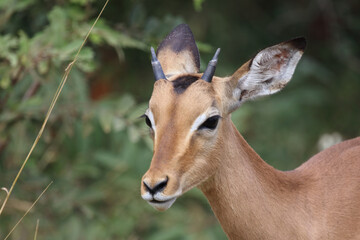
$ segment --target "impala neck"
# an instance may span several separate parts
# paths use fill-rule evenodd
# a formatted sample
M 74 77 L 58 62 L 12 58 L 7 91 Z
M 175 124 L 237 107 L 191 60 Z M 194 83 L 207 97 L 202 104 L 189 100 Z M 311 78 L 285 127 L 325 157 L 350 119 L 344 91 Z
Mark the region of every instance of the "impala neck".
M 283 234 L 285 239 L 288 233 L 293 236 L 305 237 L 312 228 L 308 222 L 302 221 L 307 213 L 302 205 L 306 204 L 303 194 L 305 187 L 300 181 L 303 177 L 298 171 L 282 172 L 277 170 L 265 163 L 255 151 L 250 147 L 237 130 L 229 118 L 224 120 L 223 129 L 222 127 L 223 145 L 217 151 L 216 155 L 221 164 L 218 168 L 215 174 L 204 183 L 200 187 L 208 199 L 213 210 L 224 230 L 230 239 L 284 239 L 280 236 Z M 303 225 L 304 229 L 300 229 Z

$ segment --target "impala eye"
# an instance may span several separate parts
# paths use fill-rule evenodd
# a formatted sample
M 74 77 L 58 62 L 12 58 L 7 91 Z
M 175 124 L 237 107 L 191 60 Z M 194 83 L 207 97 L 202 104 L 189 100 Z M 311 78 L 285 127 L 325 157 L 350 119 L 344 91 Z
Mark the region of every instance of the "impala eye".
M 145 115 L 144 118 L 145 116 L 145 122 L 147 125 L 148 126 L 151 128 L 152 128 L 152 124 L 149 118 L 147 118 L 149 117 Z
M 215 116 L 210 117 L 201 125 L 200 126 L 198 129 L 199 130 L 204 129 L 208 129 L 213 130 L 217 127 L 219 119 L 220 119 L 220 116 L 219 115 L 215 115 Z

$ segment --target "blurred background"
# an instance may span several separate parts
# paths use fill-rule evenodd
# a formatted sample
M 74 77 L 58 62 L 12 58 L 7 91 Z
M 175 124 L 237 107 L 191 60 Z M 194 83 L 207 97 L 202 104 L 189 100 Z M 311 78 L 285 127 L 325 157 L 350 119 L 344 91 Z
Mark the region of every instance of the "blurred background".
M 275 167 L 284 170 L 293 169 L 317 152 L 339 141 L 360 136 L 360 1 L 311 0 L 281 1 L 253 0 L 236 1 L 195 0 L 179 1 L 111 0 L 102 17 L 96 26 L 71 73 L 42 137 L 19 180 L 0 220 L 0 239 L 6 235 L 50 181 L 55 181 L 36 206 L 11 235 L 10 239 L 33 239 L 36 223 L 39 218 L 38 239 L 227 239 L 200 190 L 193 189 L 177 200 L 172 208 L 160 214 L 140 198 L 140 179 L 149 166 L 152 155 L 152 144 L 143 120 L 138 118 L 146 110 L 154 82 L 149 55 L 149 48 L 158 44 L 172 28 L 181 23 L 189 24 L 194 33 L 201 55 L 201 70 L 205 68 L 217 47 L 222 48 L 217 70 L 217 76 L 228 76 L 261 49 L 298 36 L 305 36 L 309 44 L 292 80 L 282 92 L 244 105 L 233 114 L 233 120 L 242 134 L 263 159 Z M 73 58 L 82 41 L 105 1 L 83 0 L 0 0 L 0 187 L 10 187 L 37 134 L 66 67 Z M 5 197 L 5 192 L 0 191 L 0 205 Z

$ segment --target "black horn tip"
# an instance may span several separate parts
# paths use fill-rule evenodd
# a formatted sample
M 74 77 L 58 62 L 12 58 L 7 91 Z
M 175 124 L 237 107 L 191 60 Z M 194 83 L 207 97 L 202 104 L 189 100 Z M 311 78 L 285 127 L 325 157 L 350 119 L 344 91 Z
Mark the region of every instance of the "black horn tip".
M 216 60 L 217 61 L 219 54 L 221 50 L 219 47 L 216 51 L 212 60 Z
M 157 61 L 157 59 L 155 51 L 153 47 L 150 48 L 151 52 L 151 55 L 152 61 Z
M 206 69 L 201 78 L 207 82 L 211 82 L 215 72 L 217 63 L 218 57 L 219 54 L 221 49 L 219 48 L 218 48 L 215 53 L 212 59 L 209 63 Z
M 151 61 L 155 78 L 156 81 L 160 79 L 166 79 L 166 77 L 164 73 L 160 63 L 157 58 L 156 55 L 155 51 L 153 47 L 150 48 L 151 52 Z

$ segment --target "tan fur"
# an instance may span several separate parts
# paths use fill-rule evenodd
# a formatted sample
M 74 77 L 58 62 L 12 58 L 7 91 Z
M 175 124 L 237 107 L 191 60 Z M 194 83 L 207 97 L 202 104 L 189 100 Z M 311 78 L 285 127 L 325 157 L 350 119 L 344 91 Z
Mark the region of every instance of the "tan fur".
M 170 49 L 167 48 L 158 54 L 158 59 L 160 62 L 162 66 L 164 73 L 169 76 L 178 74 L 187 73 L 196 73 L 200 70 L 196 67 L 195 61 L 190 51 L 186 51 L 186 50 L 179 52 L 175 52 Z
M 181 194 L 197 185 L 204 193 L 229 239 L 360 239 L 360 137 L 334 146 L 316 155 L 298 168 L 292 171 L 284 172 L 275 169 L 263 161 L 241 136 L 231 121 L 231 112 L 238 106 L 234 103 L 240 99 L 234 99 L 233 90 L 237 85 L 237 79 L 248 73 L 249 61 L 230 77 L 222 78 L 214 77 L 211 84 L 200 79 L 193 83 L 181 94 L 175 93 L 171 82 L 179 76 L 173 76 L 167 80 L 158 80 L 155 84 L 149 107 L 154 116 L 156 129 L 153 134 L 154 144 L 154 153 L 150 168 L 143 178 L 152 187 L 167 177 L 168 182 L 162 193 L 166 196 L 174 196 L 180 192 Z M 191 132 L 190 129 L 196 119 L 211 107 L 218 108 L 221 116 L 217 129 L 213 132 L 199 131 Z M 146 193 L 146 188 L 142 185 L 142 194 Z
M 219 143 L 222 147 L 215 153 L 221 163 L 216 173 L 207 181 L 201 185 L 200 189 L 204 192 L 229 239 L 360 239 L 360 156 L 360 138 L 347 141 L 332 147 L 315 156 L 300 167 L 292 171 L 286 172 L 279 171 L 266 164 L 253 150 L 240 135 L 232 124 L 230 118 L 221 128 L 225 140 Z

